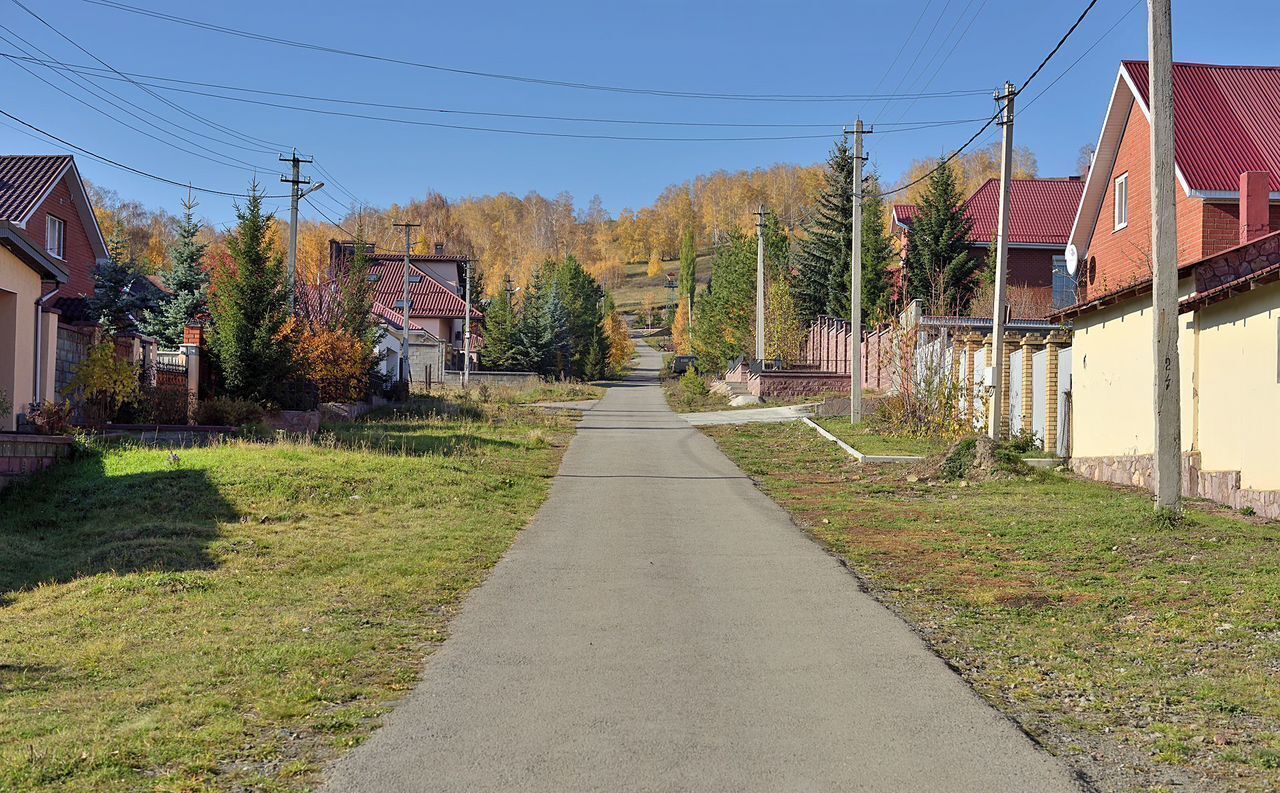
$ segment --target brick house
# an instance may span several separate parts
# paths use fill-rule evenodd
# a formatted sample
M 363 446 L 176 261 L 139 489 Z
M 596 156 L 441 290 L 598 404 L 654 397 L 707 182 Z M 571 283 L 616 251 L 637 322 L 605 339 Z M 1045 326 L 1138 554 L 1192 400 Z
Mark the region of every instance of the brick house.
M 1010 222 L 1008 252 L 1008 287 L 1016 315 L 1028 318 L 1040 318 L 1055 308 L 1065 307 L 1075 302 L 1074 283 L 1067 271 L 1064 251 L 1084 186 L 1081 177 L 1013 179 L 1010 191 Z M 972 225 L 969 241 L 971 257 L 987 260 L 998 229 L 999 179 L 989 179 L 965 201 L 963 208 Z M 908 238 L 918 212 L 916 205 L 897 204 L 893 206 L 893 224 L 905 259 Z
M 1280 400 L 1280 68 L 1179 64 L 1174 65 L 1175 161 L 1180 313 L 1179 331 L 1185 494 L 1204 496 L 1280 518 L 1280 423 L 1271 419 Z M 1151 237 L 1148 77 L 1146 62 L 1123 62 L 1120 67 L 1070 241 L 1078 263 L 1081 301 L 1057 315 L 1074 326 L 1071 427 L 1073 467 L 1098 479 L 1150 485 L 1154 428 L 1150 253 Z
M 107 256 L 106 246 L 73 158 L 69 155 L 0 156 L 0 385 L 13 405 L 12 415 L 0 418 L 0 429 L 13 429 L 30 402 L 55 399 L 93 339 L 94 324 L 87 316 L 87 299 L 93 291 L 95 269 Z

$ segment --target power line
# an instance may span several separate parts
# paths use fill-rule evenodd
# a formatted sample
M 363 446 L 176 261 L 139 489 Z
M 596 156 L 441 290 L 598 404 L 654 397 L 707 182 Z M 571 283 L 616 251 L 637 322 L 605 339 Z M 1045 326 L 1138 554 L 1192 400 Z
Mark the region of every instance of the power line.
M 81 0 L 90 4 L 205 30 L 257 41 L 313 51 L 468 76 L 566 88 L 668 97 L 736 101 L 783 102 L 839 102 L 863 99 L 881 100 L 887 97 L 848 94 L 746 94 L 673 90 L 616 86 L 540 78 L 459 68 L 425 63 L 261 34 L 142 8 L 113 0 Z M 984 95 L 987 90 L 975 89 L 939 93 L 935 96 Z M 894 99 L 910 99 L 911 95 L 902 95 Z
M 1068 39 L 1079 26 L 1090 12 L 1097 5 L 1098 0 L 1091 0 L 1076 20 L 1054 47 L 1041 62 L 1023 82 L 1019 91 L 1023 91 L 1036 77 L 1065 44 Z
M 201 187 L 160 176 L 122 163 L 89 150 L 34 125 L 0 108 L 0 114 L 9 119 L 52 140 L 104 164 L 157 181 L 203 193 L 238 198 L 246 197 L 246 194 Z M 289 195 L 262 195 L 263 199 L 272 199 L 289 198 Z
M 925 17 L 934 0 L 927 0 L 915 22 L 892 59 L 872 89 L 873 94 L 879 90 L 885 79 L 896 65 L 921 22 Z M 867 103 L 863 101 L 854 116 L 861 117 L 861 112 Z M 886 108 L 882 105 L 881 112 Z
M 1020 112 L 1025 113 L 1030 106 L 1046 93 L 1087 56 L 1113 32 L 1136 10 L 1143 4 L 1145 0 L 1137 0 L 1131 6 L 1078 57 L 1047 85 L 1039 91 L 1023 105 Z
M 927 89 L 938 76 L 957 49 L 961 41 L 963 41 L 969 30 L 979 17 L 987 4 L 988 0 L 981 0 L 980 4 L 951 46 L 934 71 L 923 84 L 923 88 Z M 975 0 L 969 0 L 968 4 L 952 26 L 943 40 L 944 45 L 956 30 L 964 16 L 972 6 Z M 916 100 L 912 100 L 897 114 L 899 119 L 906 115 L 915 104 Z M 929 69 L 942 49 L 938 49 L 926 64 L 922 71 Z

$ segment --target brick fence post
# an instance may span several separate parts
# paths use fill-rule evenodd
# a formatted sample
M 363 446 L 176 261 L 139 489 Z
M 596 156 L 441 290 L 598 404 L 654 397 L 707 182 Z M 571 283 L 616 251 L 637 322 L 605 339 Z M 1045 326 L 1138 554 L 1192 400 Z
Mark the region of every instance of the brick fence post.
M 1061 349 L 1069 345 L 1070 339 L 1068 334 L 1060 330 L 1054 330 L 1046 337 L 1046 346 L 1048 351 L 1046 373 L 1046 416 L 1045 451 L 1050 454 L 1057 454 L 1059 428 L 1058 424 L 1059 402 L 1059 357 Z

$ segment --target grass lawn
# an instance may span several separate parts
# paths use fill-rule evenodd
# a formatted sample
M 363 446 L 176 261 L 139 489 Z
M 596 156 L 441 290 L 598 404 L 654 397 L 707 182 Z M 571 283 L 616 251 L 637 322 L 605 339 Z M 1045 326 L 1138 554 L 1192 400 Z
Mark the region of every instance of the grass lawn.
M 850 424 L 848 417 L 841 418 L 814 419 L 816 423 L 860 452 L 870 455 L 909 456 L 929 456 L 944 453 L 949 445 L 947 441 L 931 438 L 916 438 L 907 436 L 878 433 L 864 422 L 855 427 Z
M 424 658 L 447 634 L 447 621 L 467 591 L 478 584 L 545 498 L 569 433 L 569 421 L 508 406 L 466 406 L 440 399 L 401 413 L 334 428 L 312 444 L 238 442 L 177 452 L 121 447 L 101 449 L 11 487 L 0 501 L 0 790 L 49 791 L 305 790 L 337 752 L 362 742 L 391 703 L 413 686 Z
M 1037 740 L 1078 768 L 1102 790 L 1274 790 L 1280 787 L 1280 527 L 1203 504 L 1179 527 L 1155 521 L 1149 496 L 1047 472 L 1026 478 L 975 483 L 907 482 L 918 466 L 860 466 L 807 426 L 792 424 L 705 428 L 724 450 L 825 547 L 847 560 L 875 595 L 902 614 L 987 700 L 1016 719 Z
M 673 299 L 673 293 L 666 288 L 666 273 L 679 273 L 680 263 L 677 259 L 663 262 L 663 274 L 650 278 L 647 273 L 648 267 L 647 260 L 630 262 L 624 264 L 625 274 L 622 283 L 609 289 L 619 311 L 625 313 L 638 313 L 645 304 L 646 299 L 652 299 L 658 306 L 667 307 Z M 704 290 L 711 274 L 712 260 L 710 255 L 698 256 L 696 271 L 699 292 Z

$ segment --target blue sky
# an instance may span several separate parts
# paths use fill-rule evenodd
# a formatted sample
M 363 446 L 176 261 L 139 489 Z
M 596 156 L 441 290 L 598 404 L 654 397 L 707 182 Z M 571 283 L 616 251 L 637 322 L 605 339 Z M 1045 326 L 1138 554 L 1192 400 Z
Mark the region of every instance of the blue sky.
M 825 125 L 817 127 L 760 129 L 633 126 L 378 112 L 439 122 L 559 132 L 670 136 L 817 135 L 809 140 L 670 142 L 563 139 L 389 124 L 295 112 L 168 92 L 161 95 L 193 113 L 272 144 L 297 145 L 362 200 L 381 207 L 435 190 L 451 197 L 506 192 L 572 193 L 581 207 L 596 192 L 610 211 L 647 204 L 667 185 L 707 171 L 821 161 L 840 127 L 860 112 L 869 124 L 977 118 L 994 112 L 989 94 L 887 103 L 853 101 L 822 103 L 738 102 L 578 90 L 444 73 L 250 42 L 74 0 L 25 0 L 30 8 L 109 65 L 123 71 L 287 92 L 463 110 L 675 121 Z M 1085 0 L 900 0 L 896 2 L 788 2 L 661 0 L 646 2 L 392 2 L 388 0 L 287 2 L 162 3 L 157 0 L 121 0 L 137 6 L 276 36 L 459 68 L 619 86 L 722 93 L 847 94 L 980 90 L 1023 80 L 1078 15 Z M 1042 176 L 1071 173 L 1081 145 L 1095 141 L 1119 60 L 1146 56 L 1145 2 L 1102 0 L 1058 56 L 1023 96 L 1015 140 L 1036 152 Z M 251 172 L 202 160 L 119 125 L 38 81 L 5 59 L 3 109 L 85 148 L 172 179 L 232 191 L 244 189 Z M 1174 1 L 1175 57 L 1181 61 L 1274 64 L 1275 0 Z M 869 137 L 868 152 L 889 183 L 914 159 L 940 153 L 965 141 L 978 125 L 972 123 Z M 93 64 L 93 60 L 6 0 L 0 33 L 67 63 Z M 79 157 L 83 174 L 127 197 L 176 210 L 183 191 Z M 189 139 L 252 164 L 272 192 L 281 192 L 274 154 L 243 150 L 181 132 Z M 227 138 L 123 82 L 102 81 L 100 85 L 192 129 Z M 0 152 L 57 152 L 57 144 L 37 142 L 0 118 Z M 231 199 L 204 195 L 200 213 L 218 224 L 231 218 Z M 321 206 L 333 213 L 352 199 L 331 183 Z M 28 65 L 73 94 L 100 105 L 78 87 Z M 1045 95 L 1026 104 L 1083 55 Z M 0 51 L 13 55 L 16 46 L 0 40 Z

